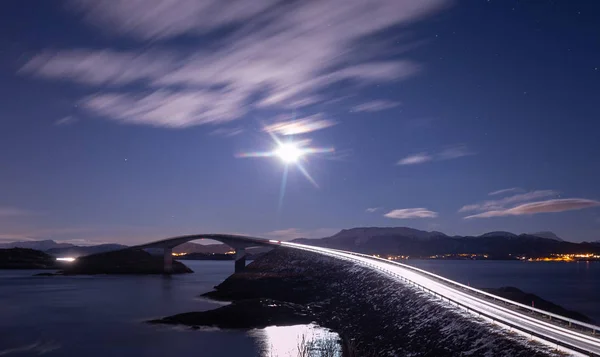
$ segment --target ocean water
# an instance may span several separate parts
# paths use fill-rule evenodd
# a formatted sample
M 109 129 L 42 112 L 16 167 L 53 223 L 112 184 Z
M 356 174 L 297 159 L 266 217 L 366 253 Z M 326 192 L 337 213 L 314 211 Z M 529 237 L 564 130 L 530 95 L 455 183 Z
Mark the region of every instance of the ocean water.
M 233 272 L 233 263 L 229 261 L 185 261 L 196 273 L 169 277 L 159 276 L 88 276 L 66 277 L 37 277 L 31 276 L 40 271 L 24 270 L 0 270 L 0 356 L 81 356 L 85 357 L 130 356 L 223 356 L 296 356 L 297 347 L 303 336 L 308 340 L 336 338 L 335 334 L 314 325 L 302 325 L 287 327 L 272 327 L 248 331 L 211 329 L 199 330 L 177 327 L 148 325 L 143 321 L 184 312 L 208 310 L 219 307 L 219 303 L 197 297 L 202 293 L 210 290 Z
M 265 357 L 278 356 L 295 357 L 303 336 L 308 340 L 322 340 L 336 338 L 335 334 L 314 325 L 304 325 L 285 327 L 271 327 L 249 331 L 212 329 L 194 330 L 185 328 L 147 325 L 144 321 L 183 312 L 207 310 L 218 307 L 219 303 L 197 297 L 202 293 L 210 290 L 233 272 L 233 264 L 229 261 L 185 261 L 196 273 L 169 277 L 157 276 L 88 276 L 66 277 L 33 277 L 38 271 L 24 271 L 0 270 L 0 356 L 72 356 L 95 357 L 118 356 L 255 356 Z M 408 260 L 410 264 L 476 287 L 514 286 L 585 314 L 600 322 L 600 263 L 557 263 L 502 261 L 430 261 Z
M 406 263 L 476 288 L 497 288 L 507 286 L 514 286 L 526 292 L 532 293 L 558 304 L 568 309 L 582 313 L 594 320 L 596 324 L 600 323 L 600 262 L 545 262 L 499 261 L 441 260 L 407 260 Z

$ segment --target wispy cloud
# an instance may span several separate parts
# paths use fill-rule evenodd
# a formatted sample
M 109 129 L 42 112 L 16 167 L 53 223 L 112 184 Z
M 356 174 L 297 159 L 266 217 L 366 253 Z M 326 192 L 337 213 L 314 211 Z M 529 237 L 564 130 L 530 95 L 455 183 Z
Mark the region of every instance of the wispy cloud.
M 501 195 L 514 192 L 520 192 L 524 191 L 522 189 L 517 187 L 515 187 L 511 188 L 503 189 L 491 192 L 487 195 L 493 196 L 497 195 Z
M 335 125 L 338 123 L 329 119 L 325 119 L 321 113 L 307 117 L 293 120 L 278 122 L 265 126 L 263 131 L 277 133 L 283 135 L 293 135 L 302 134 L 324 129 Z
M 425 218 L 434 218 L 438 216 L 438 212 L 431 211 L 425 208 L 408 208 L 406 209 L 396 209 L 389 212 L 384 215 L 385 217 L 397 219 L 404 219 Z
M 332 99 L 323 95 L 324 89 L 339 82 L 362 86 L 404 79 L 417 73 L 421 65 L 406 59 L 381 61 L 381 54 L 387 51 L 384 45 L 364 52 L 361 40 L 392 26 L 411 24 L 444 8 L 450 2 L 445 0 L 377 0 L 369 2 L 334 0 L 281 2 L 276 0 L 236 1 L 200 0 L 142 1 L 116 0 L 72 0 L 67 3 L 71 13 L 81 15 L 83 21 L 108 34 L 128 37 L 138 41 L 139 47 L 126 51 L 107 49 L 51 49 L 38 54 L 22 67 L 21 73 L 51 79 L 72 81 L 97 88 L 97 94 L 83 99 L 81 107 L 96 115 L 125 123 L 177 128 L 210 123 L 220 123 L 241 118 L 256 105 L 283 109 Z M 193 42 L 196 35 L 199 44 L 184 48 L 175 38 L 182 35 Z M 132 85 L 141 90 L 132 93 Z
M 468 149 L 466 145 L 462 144 L 461 145 L 449 146 L 444 149 L 436 155 L 436 160 L 447 160 L 459 158 L 461 157 L 475 155 L 475 152 Z
M 383 208 L 379 207 L 374 207 L 372 208 L 367 208 L 366 211 L 368 213 L 373 213 Z
M 467 148 L 466 145 L 461 144 L 461 145 L 450 146 L 436 153 L 421 152 L 416 154 L 410 155 L 398 161 L 396 165 L 410 165 L 419 164 L 431 161 L 436 161 L 449 160 L 458 158 L 466 156 L 475 155 L 475 153 Z
M 297 238 L 319 238 L 328 237 L 340 231 L 340 229 L 330 228 L 307 229 L 291 228 L 287 228 L 289 229 L 278 230 L 265 233 L 265 236 L 272 238 L 276 238 L 282 240 L 291 240 Z
M 84 21 L 100 28 L 106 32 L 126 35 L 132 37 L 144 39 L 163 39 L 185 34 L 204 34 L 225 26 L 250 21 L 257 16 L 277 4 L 277 0 L 233 1 L 224 2 L 199 0 L 195 1 L 175 0 L 168 1 L 158 0 L 146 0 L 141 3 L 128 0 L 70 0 L 71 10 L 83 14 Z
M 42 78 L 49 79 L 69 80 L 78 83 L 87 85 L 116 87 L 137 82 L 143 83 L 158 78 L 173 65 L 173 56 L 163 52 L 148 51 L 142 52 L 126 52 L 107 49 L 100 50 L 84 49 L 64 49 L 62 50 L 47 50 L 39 53 L 22 66 L 19 72 L 25 74 L 32 74 Z
M 402 159 L 397 162 L 397 165 L 411 165 L 424 163 L 433 160 L 433 157 L 428 154 L 424 152 L 422 153 L 414 154 L 406 157 Z
M 181 128 L 202 124 L 213 123 L 221 123 L 233 120 L 246 113 L 245 107 L 242 103 L 246 98 L 235 93 L 224 90 L 217 91 L 199 90 L 174 91 L 162 90 L 140 95 L 113 93 L 102 93 L 84 98 L 81 103 L 82 107 L 86 108 L 99 115 L 109 117 L 124 123 L 137 124 L 145 124 L 162 127 Z
M 209 134 L 216 136 L 231 137 L 239 135 L 243 133 L 244 129 L 240 127 L 223 127 L 214 130 Z
M 529 201 L 547 197 L 556 196 L 560 193 L 558 191 L 550 190 L 535 190 L 537 191 L 526 192 L 528 193 L 519 194 L 511 196 L 498 200 L 490 200 L 474 204 L 463 206 L 458 212 L 480 211 L 499 210 L 504 209 L 508 205 L 516 203 L 521 202 Z
M 385 100 L 375 100 L 366 102 L 353 107 L 351 111 L 358 112 L 375 112 L 382 111 L 394 108 L 400 105 L 402 103 L 398 102 Z
M 79 119 L 77 117 L 71 116 L 67 116 L 65 117 L 64 117 L 55 121 L 54 124 L 55 125 L 60 126 L 64 126 L 71 125 L 77 122 L 78 122 Z
M 571 198 L 569 199 L 555 199 L 537 202 L 525 203 L 509 209 L 497 210 L 493 210 L 465 217 L 465 219 L 480 218 L 485 218 L 505 216 L 531 215 L 540 213 L 559 212 L 584 209 L 587 208 L 600 206 L 600 201 L 578 198 Z

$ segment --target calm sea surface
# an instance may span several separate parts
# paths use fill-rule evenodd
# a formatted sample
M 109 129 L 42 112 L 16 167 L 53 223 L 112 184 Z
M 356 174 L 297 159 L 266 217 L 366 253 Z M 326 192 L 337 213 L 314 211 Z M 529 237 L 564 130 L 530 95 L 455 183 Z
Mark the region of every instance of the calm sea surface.
M 298 343 L 303 336 L 315 340 L 331 337 L 330 333 L 316 326 L 308 325 L 285 327 L 274 327 L 246 332 L 233 330 L 194 330 L 144 324 L 145 320 L 184 312 L 207 310 L 217 308 L 219 304 L 197 297 L 202 293 L 209 291 L 233 272 L 234 266 L 232 261 L 185 261 L 196 273 L 170 277 L 156 276 L 89 276 L 67 277 L 32 277 L 39 271 L 25 270 L 0 270 L 0 356 L 75 356 L 86 357 L 141 356 L 220 356 L 295 356 Z
M 228 261 L 185 261 L 196 273 L 170 277 L 146 276 L 32 277 L 37 271 L 22 271 L 0 270 L 0 356 L 30 356 L 34 355 L 99 357 L 116 356 L 269 356 L 293 356 L 302 335 L 315 339 L 331 337 L 328 332 L 315 326 L 274 327 L 246 332 L 226 330 L 194 330 L 146 325 L 142 321 L 183 312 L 213 309 L 220 305 L 197 297 L 202 293 L 210 290 L 233 272 L 233 263 Z M 600 263 L 531 263 L 507 261 L 415 261 L 411 264 L 477 287 L 514 286 L 583 313 L 600 322 Z
M 442 276 L 479 288 L 497 288 L 505 286 L 514 286 L 526 292 L 532 293 L 558 304 L 568 309 L 577 311 L 584 314 L 593 319 L 596 323 L 600 323 L 600 262 L 532 262 L 510 261 L 417 260 L 408 260 L 407 263 Z

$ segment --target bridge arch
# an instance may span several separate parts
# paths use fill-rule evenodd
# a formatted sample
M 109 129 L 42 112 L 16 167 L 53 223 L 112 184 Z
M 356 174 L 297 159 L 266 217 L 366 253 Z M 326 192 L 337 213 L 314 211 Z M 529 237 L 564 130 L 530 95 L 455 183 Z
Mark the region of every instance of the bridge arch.
M 262 246 L 275 247 L 280 245 L 280 241 L 241 235 L 223 234 L 194 234 L 192 235 L 187 235 L 174 237 L 132 247 L 139 249 L 163 249 L 164 269 L 164 273 L 171 273 L 173 260 L 172 255 L 173 248 L 187 242 L 200 239 L 209 239 L 221 242 L 231 247 L 235 250 L 235 272 L 239 272 L 244 269 L 246 261 L 246 248 Z

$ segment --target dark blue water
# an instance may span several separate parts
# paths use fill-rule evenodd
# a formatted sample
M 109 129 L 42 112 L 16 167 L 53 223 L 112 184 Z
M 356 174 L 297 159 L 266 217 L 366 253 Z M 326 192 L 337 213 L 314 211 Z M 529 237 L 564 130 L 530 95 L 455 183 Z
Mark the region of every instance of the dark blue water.
M 219 307 L 215 303 L 197 298 L 198 295 L 209 290 L 233 272 L 233 264 L 229 262 L 208 261 L 196 262 L 186 262 L 196 273 L 170 277 L 150 276 L 31 277 L 33 271 L 0 271 L 0 355 L 27 356 L 46 351 L 45 356 L 83 356 L 87 357 L 128 356 L 255 356 L 259 354 L 256 339 L 241 331 L 199 331 L 151 326 L 141 322 L 145 320 L 183 312 L 205 310 Z
M 509 261 L 416 260 L 408 260 L 407 263 L 459 282 L 478 288 L 496 288 L 506 286 L 513 286 L 527 292 L 532 293 L 558 304 L 568 309 L 577 311 L 586 315 L 596 321 L 600 323 L 600 262 L 533 262 Z
M 202 293 L 210 290 L 233 272 L 233 263 L 228 261 L 185 261 L 196 273 L 170 277 L 148 276 L 32 277 L 36 271 L 20 271 L 0 270 L 0 356 L 29 356 L 42 354 L 53 357 L 73 356 L 92 357 L 123 356 L 218 356 L 293 356 L 299 336 L 309 334 L 320 335 L 324 332 L 313 326 L 277 327 L 251 331 L 195 330 L 147 325 L 142 321 L 183 312 L 204 310 L 216 308 L 218 304 L 197 297 Z M 509 261 L 408 261 L 417 266 L 476 287 L 514 286 L 583 313 L 600 322 L 600 263 L 533 263 Z

